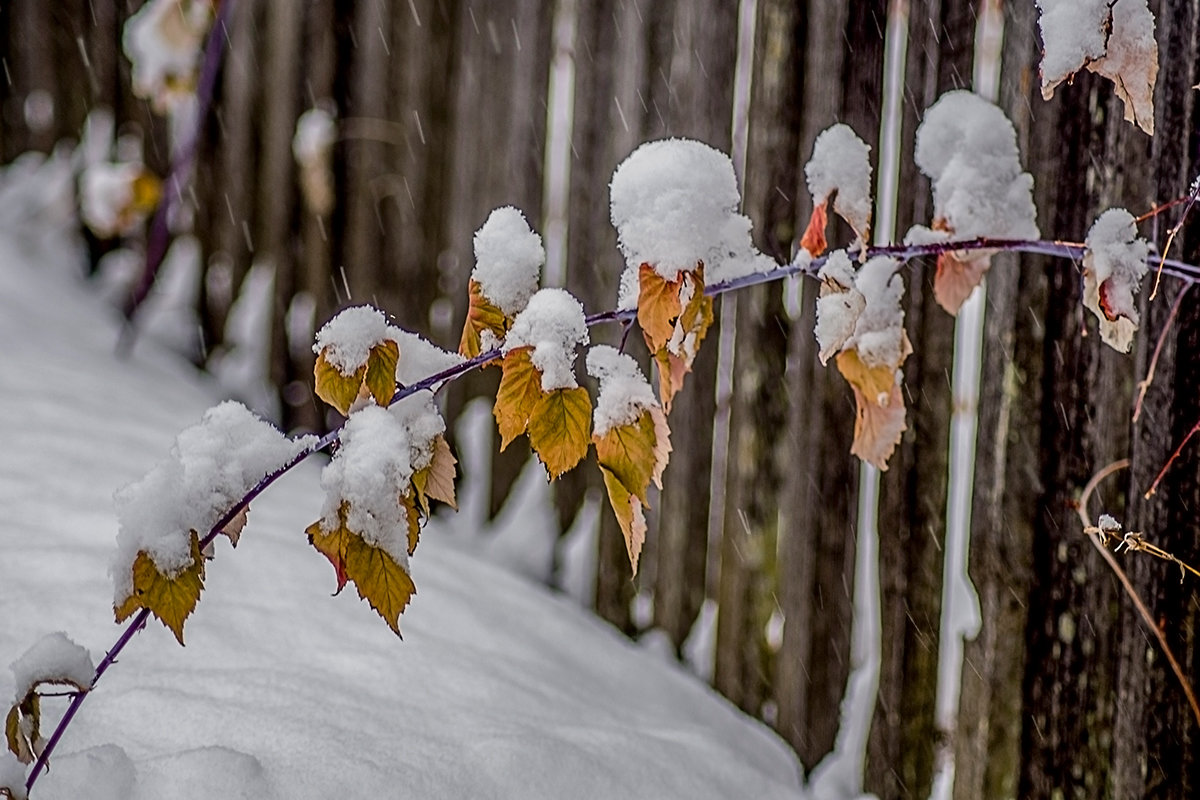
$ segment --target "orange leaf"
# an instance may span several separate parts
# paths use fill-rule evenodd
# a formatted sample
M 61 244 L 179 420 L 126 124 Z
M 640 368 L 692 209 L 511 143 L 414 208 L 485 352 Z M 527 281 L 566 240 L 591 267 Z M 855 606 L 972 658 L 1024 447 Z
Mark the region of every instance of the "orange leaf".
M 205 570 L 197 533 L 191 531 L 191 563 L 176 574 L 169 576 L 161 572 L 148 554 L 141 550 L 137 555 L 132 566 L 133 592 L 121 605 L 114 608 L 116 622 L 122 622 L 139 609 L 146 608 L 173 632 L 179 643 L 183 645 L 183 628 L 185 620 L 195 608 L 203 588 Z
M 505 357 L 502 363 L 502 375 L 493 412 L 502 438 L 501 450 L 505 449 L 518 436 L 526 432 L 534 408 L 547 394 L 541 389 L 541 374 L 531 362 L 532 347 L 512 349 Z
M 306 530 L 310 544 L 319 552 L 326 557 L 334 568 L 337 585 L 335 594 L 340 593 L 346 584 L 347 578 L 345 568 L 346 550 L 348 538 L 355 535 L 344 526 L 347 512 L 347 506 L 344 502 L 339 510 L 339 526 L 331 531 L 327 531 L 322 528 L 320 519 L 309 526 Z
M 682 388 L 684 376 L 691 371 L 693 361 L 713 321 L 712 298 L 704 295 L 703 272 L 701 268 L 694 272 L 685 273 L 682 281 L 685 285 L 690 283 L 692 294 L 676 323 L 671 338 L 664 347 L 653 353 L 659 372 L 659 396 L 665 410 L 669 413 L 674 395 Z
M 679 294 L 682 283 L 682 276 L 674 281 L 668 281 L 660 275 L 649 264 L 642 264 L 639 269 L 639 295 L 637 311 L 637 318 L 648 347 L 652 353 L 662 349 L 673 336 L 676 323 L 682 310 Z
M 486 298 L 479 283 L 473 277 L 469 282 L 469 308 L 459 346 L 459 353 L 466 358 L 473 358 L 483 351 L 482 333 L 488 330 L 497 341 L 503 339 L 511 322 L 502 311 Z
M 848 350 L 838 354 L 836 361 L 839 370 L 852 386 L 856 402 L 856 416 L 855 435 L 851 453 L 886 472 L 888 460 L 906 428 L 904 398 L 896 378 L 898 366 L 884 365 L 868 366 L 862 362 L 856 350 Z M 910 349 L 905 338 L 905 348 L 901 360 L 906 357 Z
M 990 254 L 986 253 L 944 252 L 938 256 L 934 287 L 935 299 L 949 314 L 956 315 L 965 301 L 982 281 L 983 277 L 990 267 Z
M 400 501 L 406 512 L 408 554 L 411 556 L 414 552 L 419 542 L 420 526 L 420 517 L 415 499 L 408 495 L 401 495 Z
M 827 213 L 828 198 L 815 206 L 799 246 L 816 258 L 824 253 L 827 248 L 826 230 L 827 226 Z
M 600 467 L 610 502 L 626 540 L 627 550 L 634 576 L 636 576 L 640 553 L 644 544 L 647 527 L 641 502 L 638 497 L 627 490 L 617 475 L 601 463 Z
M 552 480 L 576 466 L 586 455 L 589 444 L 592 404 L 586 388 L 576 387 L 568 389 L 558 389 L 545 394 L 538 402 L 530 416 L 529 427 L 530 444 L 540 460 L 546 467 Z

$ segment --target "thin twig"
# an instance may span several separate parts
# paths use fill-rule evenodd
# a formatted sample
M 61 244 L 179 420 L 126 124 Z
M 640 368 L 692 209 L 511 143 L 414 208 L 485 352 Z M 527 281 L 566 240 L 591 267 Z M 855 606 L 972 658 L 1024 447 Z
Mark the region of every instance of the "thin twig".
M 1087 536 L 1118 579 L 1137 610 L 1143 621 L 1153 634 L 1167 659 L 1188 701 L 1195 719 L 1200 725 L 1200 704 L 1179 662 L 1175 656 L 1163 631 L 1155 622 L 1153 617 L 1125 572 L 1097 535 Z M 1087 503 L 1098 484 L 1106 477 L 1129 466 L 1130 459 L 1121 459 L 1108 465 L 1096 473 L 1085 486 L 1076 507 L 1077 513 L 1085 531 L 1094 527 L 1087 510 Z
M 1181 453 L 1183 449 L 1195 434 L 1200 431 L 1200 421 L 1198 421 L 1183 439 L 1162 468 L 1148 490 L 1144 493 L 1144 498 L 1149 499 L 1156 491 L 1159 484 L 1171 466 Z
M 1168 333 L 1179 310 L 1184 297 L 1193 284 L 1189 282 L 1184 284 L 1172 305 L 1167 319 L 1160 334 L 1145 378 L 1138 383 L 1138 395 L 1132 420 L 1135 424 L 1139 419 L 1144 399 L 1155 375 L 1158 360 Z
M 1151 294 L 1149 300 L 1154 300 L 1157 294 L 1165 260 L 1177 235 L 1183 227 L 1189 213 L 1200 195 L 1200 174 L 1192 182 L 1185 207 L 1177 224 L 1170 229 L 1162 254 Z

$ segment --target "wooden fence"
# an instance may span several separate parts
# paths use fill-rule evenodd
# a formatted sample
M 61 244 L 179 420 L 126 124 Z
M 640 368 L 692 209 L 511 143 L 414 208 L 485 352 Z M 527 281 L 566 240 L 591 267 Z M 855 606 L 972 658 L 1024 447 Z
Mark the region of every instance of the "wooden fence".
M 574 65 L 564 281 L 590 312 L 612 307 L 622 263 L 608 217 L 607 185 L 614 166 L 642 140 L 692 136 L 728 152 L 745 132 L 743 190 L 760 249 L 786 260 L 811 207 L 801 170 L 817 133 L 835 121 L 848 122 L 869 145 L 879 166 L 887 0 L 563 0 L 541 3 L 516 0 L 237 0 L 215 106 L 206 123 L 195 181 L 195 224 L 209 269 L 228 269 L 236 287 L 256 262 L 275 267 L 275 320 L 271 379 L 285 391 L 284 422 L 295 429 L 324 425 L 310 396 L 312 356 L 288 349 L 282 321 L 297 292 L 315 299 L 318 321 L 349 301 L 379 303 L 404 325 L 452 347 L 465 312 L 472 234 L 493 207 L 512 203 L 537 226 L 547 217 L 548 84 L 552 62 Z M 989 275 L 968 565 L 983 613 L 980 634 L 966 645 L 957 723 L 946 729 L 936 717 L 944 574 L 955 321 L 932 302 L 932 263 L 914 262 L 907 272 L 906 326 L 916 351 L 903 368 L 910 426 L 879 487 L 878 552 L 882 635 L 878 695 L 866 750 L 865 790 L 884 798 L 927 798 L 942 753 L 955 754 L 955 797 L 1192 797 L 1200 781 L 1199 729 L 1176 682 L 1108 568 L 1081 532 L 1073 505 L 1088 477 L 1113 459 L 1131 454 L 1132 468 L 1103 489 L 1104 507 L 1187 561 L 1198 561 L 1200 484 L 1195 450 L 1185 450 L 1155 497 L 1140 494 L 1200 415 L 1200 305 L 1184 299 L 1174 320 L 1167 312 L 1185 285 L 1167 281 L 1153 304 L 1143 299 L 1143 332 L 1131 358 L 1104 349 L 1081 308 L 1078 266 L 1042 258 L 1003 256 Z M 810 770 L 833 749 L 850 670 L 859 497 L 858 462 L 849 456 L 854 404 L 845 381 L 816 361 L 811 296 L 798 311 L 778 283 L 729 295 L 671 418 L 675 448 L 637 581 L 631 581 L 620 532 L 607 510 L 602 516 L 595 610 L 630 635 L 642 634 L 630 610 L 635 593 L 653 598 L 653 626 L 681 649 L 707 598 L 718 606 L 714 684 L 731 701 L 775 726 Z M 1038 88 L 1039 43 L 1033 3 L 986 0 L 1005 17 L 1000 102 L 1016 125 L 1045 235 L 1080 241 L 1100 209 L 1124 204 L 1137 214 L 1185 193 L 1200 167 L 1196 136 L 1200 5 L 1194 0 L 1153 1 L 1166 68 L 1159 74 L 1157 134 L 1152 140 L 1124 122 L 1110 84 L 1085 73 L 1044 102 Z M 12 0 L 0 4 L 0 152 L 5 160 L 76 134 L 88 109 L 103 104 L 146 132 L 150 165 L 166 168 L 164 125 L 128 93 L 128 67 L 119 50 L 120 27 L 138 3 L 125 0 Z M 930 186 L 912 163 L 914 130 L 924 110 L 945 90 L 971 87 L 979 6 L 965 1 L 909 0 L 889 10 L 907 17 L 907 56 L 902 75 L 896 232 L 931 218 Z M 1196 682 L 1197 587 L 1169 564 L 1132 557 L 1122 562 Z M 302 204 L 290 144 L 298 114 L 322 102 L 335 109 L 341 132 L 333 153 L 337 205 L 321 218 Z M 583 469 L 555 485 L 563 528 L 599 486 L 596 470 Z M 231 294 L 205 289 L 199 307 L 209 350 L 221 342 Z M 490 505 L 500 508 L 526 455 L 497 454 Z M 1164 348 L 1140 417 L 1131 423 L 1131 397 L 1163 330 Z M 497 381 L 482 374 L 448 392 L 448 415 Z M 1176 254 L 1196 263 L 1200 238 L 1189 225 L 1178 238 Z

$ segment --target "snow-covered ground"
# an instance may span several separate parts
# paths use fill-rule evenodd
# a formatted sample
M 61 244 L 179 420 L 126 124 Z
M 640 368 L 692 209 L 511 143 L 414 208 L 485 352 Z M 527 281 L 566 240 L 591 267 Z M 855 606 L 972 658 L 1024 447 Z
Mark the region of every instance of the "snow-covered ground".
M 133 642 L 83 706 L 32 797 L 155 800 L 163 798 L 536 797 L 803 797 L 801 769 L 784 743 L 681 670 L 630 643 L 576 605 L 476 557 L 434 520 L 411 563 L 418 594 L 402 618 L 403 642 L 350 589 L 333 598 L 334 572 L 306 542 L 303 529 L 321 514 L 317 464 L 304 464 L 256 500 L 238 550 L 220 540 L 197 612 L 187 621 L 185 649 L 155 620 Z M 220 399 L 215 384 L 146 340 L 124 361 L 113 354 L 119 326 L 91 289 L 76 277 L 78 252 L 45 204 L 50 173 L 23 189 L 0 180 L 0 414 L 5 422 L 0 461 L 0 697 L 5 711 L 14 687 L 7 665 L 47 632 L 64 631 L 99 660 L 120 631 L 112 619 L 110 564 L 117 529 L 111 494 L 164 458 L 176 433 Z M 43 703 L 47 732 L 66 706 L 63 699 Z

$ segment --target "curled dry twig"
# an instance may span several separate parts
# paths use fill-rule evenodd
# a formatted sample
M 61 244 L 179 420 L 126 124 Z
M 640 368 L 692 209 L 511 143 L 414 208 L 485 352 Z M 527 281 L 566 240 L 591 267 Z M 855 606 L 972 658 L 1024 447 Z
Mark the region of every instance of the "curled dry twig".
M 1162 629 L 1156 624 L 1150 612 L 1125 572 L 1104 544 L 1103 538 L 1106 534 L 1093 524 L 1087 510 L 1087 503 L 1091 495 L 1102 480 L 1112 474 L 1129 466 L 1130 459 L 1121 459 L 1106 466 L 1093 475 L 1084 488 L 1077 505 L 1076 510 L 1084 530 L 1088 537 L 1120 582 L 1146 625 L 1153 634 L 1166 657 L 1188 701 L 1196 721 L 1200 725 L 1200 703 L 1178 660 L 1175 656 Z

